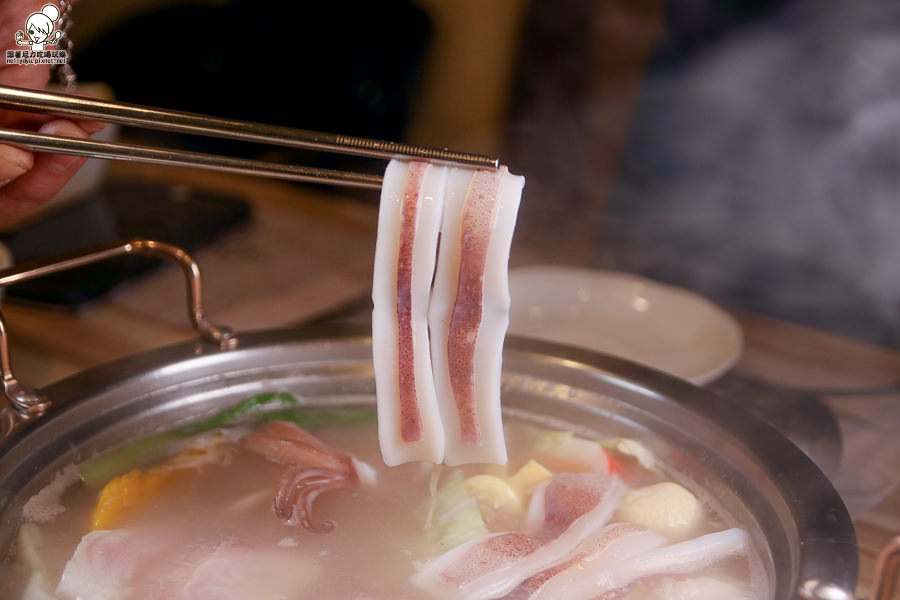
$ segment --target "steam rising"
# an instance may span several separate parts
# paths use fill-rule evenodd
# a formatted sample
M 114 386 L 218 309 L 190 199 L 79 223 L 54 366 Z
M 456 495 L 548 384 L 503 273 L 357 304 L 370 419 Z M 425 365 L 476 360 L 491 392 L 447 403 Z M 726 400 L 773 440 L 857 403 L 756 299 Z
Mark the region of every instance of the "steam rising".
M 620 167 L 608 199 L 602 198 L 605 174 L 578 159 L 586 137 L 572 123 L 591 124 L 591 102 L 570 101 L 553 104 L 534 94 L 535 102 L 520 114 L 515 130 L 524 143 L 536 125 L 551 129 L 550 144 L 534 144 L 532 152 L 516 148 L 536 165 L 540 156 L 550 155 L 552 170 L 529 180 L 531 194 L 522 215 L 533 209 L 558 219 L 543 226 L 590 235 L 593 264 L 640 272 L 700 291 L 722 302 L 900 347 L 900 38 L 900 3 L 879 0 L 787 2 L 785 8 L 730 32 L 687 60 L 673 61 L 659 55 L 641 85 Z M 603 223 L 597 219 L 586 232 L 584 223 L 603 213 Z M 595 194 L 576 198 L 579 188 Z M 558 157 L 575 155 L 564 165 Z
M 526 47 L 511 132 L 510 164 L 528 175 L 529 187 L 520 215 L 514 258 L 536 250 L 531 260 L 622 269 L 693 289 L 719 302 L 900 349 L 900 4 L 894 0 L 783 0 L 755 3 L 711 0 L 667 0 L 667 27 L 636 93 L 621 152 L 609 134 L 618 115 L 592 95 L 590 32 L 583 25 L 596 18 L 589 4 L 575 0 L 549 19 L 531 15 L 528 45 L 553 48 L 553 52 L 535 56 Z M 842 465 L 834 480 L 852 512 L 859 514 L 878 503 L 896 484 L 898 407 L 892 395 L 824 398 L 839 419 L 845 443 Z M 632 29 L 618 35 L 624 56 L 646 25 L 623 12 L 615 25 Z M 712 13 L 729 30 L 710 36 L 703 22 Z M 741 24 L 728 11 L 764 6 Z M 596 147 L 605 147 L 613 165 L 598 164 Z M 884 382 L 898 381 L 900 373 L 885 371 Z M 608 7 L 647 4 L 610 1 Z
M 805 3 L 735 36 L 686 69 L 651 76 L 640 100 L 620 183 L 613 198 L 609 233 L 621 233 L 623 265 L 683 283 L 722 300 L 882 342 L 900 345 L 900 287 L 897 283 L 900 211 L 900 38 L 900 11 L 894 2 L 855 2 Z

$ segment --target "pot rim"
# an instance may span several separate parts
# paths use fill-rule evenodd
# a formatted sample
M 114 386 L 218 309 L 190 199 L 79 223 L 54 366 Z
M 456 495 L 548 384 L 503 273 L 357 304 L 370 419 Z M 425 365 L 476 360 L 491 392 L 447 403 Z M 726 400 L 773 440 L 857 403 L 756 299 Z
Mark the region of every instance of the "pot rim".
M 789 598 L 807 581 L 825 581 L 851 591 L 855 588 L 858 571 L 858 552 L 856 536 L 848 511 L 829 480 L 805 453 L 775 430 L 740 407 L 723 400 L 713 392 L 642 365 L 594 351 L 509 334 L 504 349 L 504 364 L 525 361 L 540 374 L 553 378 L 563 373 L 574 386 L 611 388 L 646 400 L 660 418 L 684 423 L 700 442 L 725 454 L 743 454 L 752 460 L 753 476 L 777 492 L 777 507 L 761 523 L 768 542 L 770 532 L 780 528 L 792 547 L 780 559 L 793 561 L 793 576 L 776 589 L 776 598 Z M 212 360 L 227 372 L 228 366 L 240 365 L 243 355 L 278 346 L 318 344 L 324 361 L 342 358 L 347 347 L 365 347 L 371 355 L 371 338 L 366 328 L 330 325 L 290 329 L 284 328 L 241 333 L 238 347 L 228 351 L 200 341 L 182 343 L 140 353 L 78 373 L 50 385 L 42 390 L 54 404 L 46 415 L 15 427 L 8 439 L 0 440 L 0 490 L 4 490 L 4 456 L 16 454 L 15 449 L 32 451 L 28 438 L 45 424 L 62 417 L 70 406 L 129 380 L 145 378 L 165 368 L 168 376 L 190 371 L 195 363 Z M 792 568 L 778 564 L 780 556 L 774 556 L 775 569 Z M 27 455 L 20 452 L 20 461 Z

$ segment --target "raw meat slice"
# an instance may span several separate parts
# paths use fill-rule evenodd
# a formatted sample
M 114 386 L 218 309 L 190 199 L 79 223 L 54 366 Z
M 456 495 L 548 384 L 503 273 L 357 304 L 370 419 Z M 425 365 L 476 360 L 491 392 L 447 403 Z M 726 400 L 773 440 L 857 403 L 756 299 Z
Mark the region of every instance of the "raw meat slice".
M 317 566 L 309 560 L 298 560 L 298 554 L 272 548 L 252 548 L 236 542 L 225 542 L 220 544 L 197 565 L 190 577 L 175 596 L 176 600 L 243 600 L 251 598 L 268 599 L 283 599 L 304 597 L 301 591 L 314 580 L 318 570 Z
M 234 598 L 299 598 L 319 573 L 319 567 L 313 557 L 297 550 L 277 547 L 256 547 L 235 541 L 212 543 L 201 541 L 191 544 L 162 539 L 158 532 L 151 529 L 95 530 L 84 537 L 66 566 L 56 592 L 57 600 L 226 600 Z
M 89 599 L 94 600 L 115 600 L 131 598 L 140 575 L 147 565 L 157 558 L 164 546 L 161 541 L 143 536 L 130 530 L 99 530 L 86 534 L 65 567 L 56 591 L 57 597 L 61 600 Z

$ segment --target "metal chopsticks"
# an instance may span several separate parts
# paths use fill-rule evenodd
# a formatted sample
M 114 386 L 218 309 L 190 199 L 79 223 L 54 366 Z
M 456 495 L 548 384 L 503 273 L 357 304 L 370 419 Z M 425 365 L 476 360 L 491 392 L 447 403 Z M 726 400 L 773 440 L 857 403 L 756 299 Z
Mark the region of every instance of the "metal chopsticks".
M 499 167 L 498 159 L 483 155 L 283 127 L 221 118 L 205 115 L 118 102 L 4 86 L 0 86 L 0 107 L 64 117 L 74 117 L 143 128 L 238 140 L 381 159 L 404 158 L 490 169 Z M 42 151 L 96 158 L 190 167 L 292 180 L 365 188 L 381 188 L 381 177 L 376 175 L 316 168 L 171 149 L 75 138 L 0 128 L 0 141 L 35 151 Z

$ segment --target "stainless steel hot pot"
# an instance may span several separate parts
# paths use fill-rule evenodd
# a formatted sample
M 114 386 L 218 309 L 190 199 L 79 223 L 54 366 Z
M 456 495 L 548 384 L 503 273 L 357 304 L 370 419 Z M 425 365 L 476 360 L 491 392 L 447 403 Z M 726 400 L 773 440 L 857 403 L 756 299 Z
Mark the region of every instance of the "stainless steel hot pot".
M 775 598 L 840 598 L 842 591 L 855 589 L 858 555 L 855 532 L 844 504 L 828 480 L 805 454 L 773 429 L 710 392 L 664 374 L 610 356 L 526 339 L 508 338 L 504 352 L 503 393 L 504 413 L 573 429 L 584 434 L 622 435 L 640 439 L 675 471 L 674 476 L 705 488 L 723 510 L 751 526 L 752 537 L 766 558 Z M 337 330 L 313 331 L 307 329 L 245 333 L 230 343 L 200 341 L 144 353 L 93 369 L 46 387 L 41 402 L 0 409 L 0 555 L 10 546 L 24 503 L 62 467 L 137 438 L 193 420 L 253 394 L 269 390 L 290 390 L 310 404 L 355 404 L 375 401 L 371 341 L 365 332 Z M 209 326 L 201 310 L 193 311 L 194 324 Z

